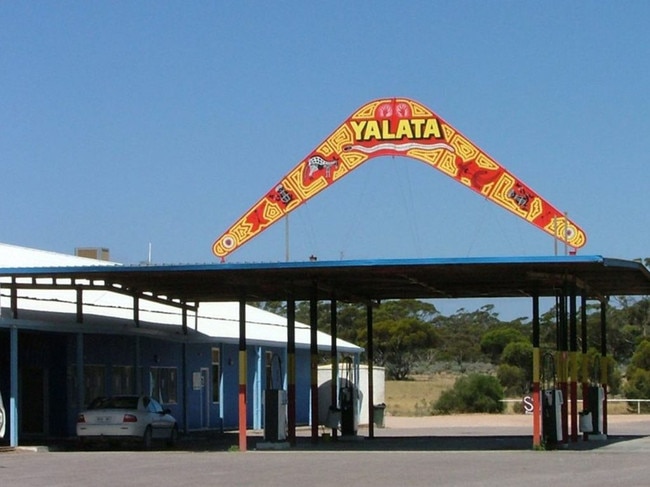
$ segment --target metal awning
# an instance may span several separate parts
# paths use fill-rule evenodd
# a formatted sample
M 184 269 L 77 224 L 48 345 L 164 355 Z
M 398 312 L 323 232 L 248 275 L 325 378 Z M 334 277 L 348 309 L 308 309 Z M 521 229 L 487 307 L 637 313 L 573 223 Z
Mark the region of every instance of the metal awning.
M 412 298 L 473 298 L 542 296 L 554 296 L 565 285 L 575 285 L 581 294 L 597 299 L 619 295 L 650 295 L 650 272 L 641 263 L 598 256 L 554 256 L 548 257 L 473 258 L 340 261 L 271 263 L 138 266 L 102 266 L 18 268 L 0 268 L 0 278 L 4 278 L 2 286 L 21 288 L 99 288 L 169 303 L 191 303 L 245 300 L 249 301 L 284 300 L 288 299 L 307 300 L 315 296 L 319 300 L 335 299 L 352 302 Z

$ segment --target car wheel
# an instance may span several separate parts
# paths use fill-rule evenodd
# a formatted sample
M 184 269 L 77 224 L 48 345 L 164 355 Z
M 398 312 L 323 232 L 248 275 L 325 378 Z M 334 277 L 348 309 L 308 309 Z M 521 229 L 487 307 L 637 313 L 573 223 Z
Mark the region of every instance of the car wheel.
M 77 446 L 79 450 L 88 450 L 89 448 L 89 443 L 86 439 L 82 437 L 78 437 L 77 440 Z
M 175 424 L 170 433 L 169 439 L 167 441 L 167 446 L 171 447 L 175 447 L 177 445 L 178 439 L 178 429 L 176 425 Z
M 152 431 L 151 426 L 147 426 L 144 433 L 142 441 L 142 445 L 144 450 L 150 450 L 152 445 Z

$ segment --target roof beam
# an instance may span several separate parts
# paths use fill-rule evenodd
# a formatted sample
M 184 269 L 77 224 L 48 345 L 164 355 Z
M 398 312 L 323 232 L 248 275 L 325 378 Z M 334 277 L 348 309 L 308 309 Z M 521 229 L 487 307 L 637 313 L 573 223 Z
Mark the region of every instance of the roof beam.
M 14 278 L 10 286 L 12 294 L 12 310 L 16 310 L 13 314 L 17 313 L 17 297 L 17 290 L 21 289 L 38 291 L 43 290 L 75 290 L 78 294 L 79 290 L 94 291 L 107 291 L 132 297 L 136 296 L 144 300 L 180 309 L 185 309 L 196 312 L 198 308 L 197 304 L 192 304 L 172 298 L 164 297 L 124 287 L 118 284 L 112 284 L 101 281 L 101 285 L 94 282 L 80 284 L 77 280 L 72 280 L 64 284 L 55 282 L 51 283 L 40 283 L 34 278 L 31 283 L 23 282 L 16 282 Z

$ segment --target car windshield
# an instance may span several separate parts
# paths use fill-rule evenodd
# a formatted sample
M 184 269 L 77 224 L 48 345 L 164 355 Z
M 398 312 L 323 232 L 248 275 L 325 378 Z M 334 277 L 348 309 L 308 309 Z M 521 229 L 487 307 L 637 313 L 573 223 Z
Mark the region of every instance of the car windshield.
M 89 409 L 137 409 L 138 401 L 139 397 L 114 397 L 110 398 L 102 397 L 94 400 L 92 402 L 89 406 Z

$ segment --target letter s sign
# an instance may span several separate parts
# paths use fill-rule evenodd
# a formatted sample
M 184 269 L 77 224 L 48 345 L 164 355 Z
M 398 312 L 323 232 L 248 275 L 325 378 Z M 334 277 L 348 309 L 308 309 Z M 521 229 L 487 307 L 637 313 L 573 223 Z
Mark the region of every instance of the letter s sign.
M 524 412 L 526 414 L 532 414 L 534 411 L 533 399 L 531 395 L 525 395 L 522 400 Z

